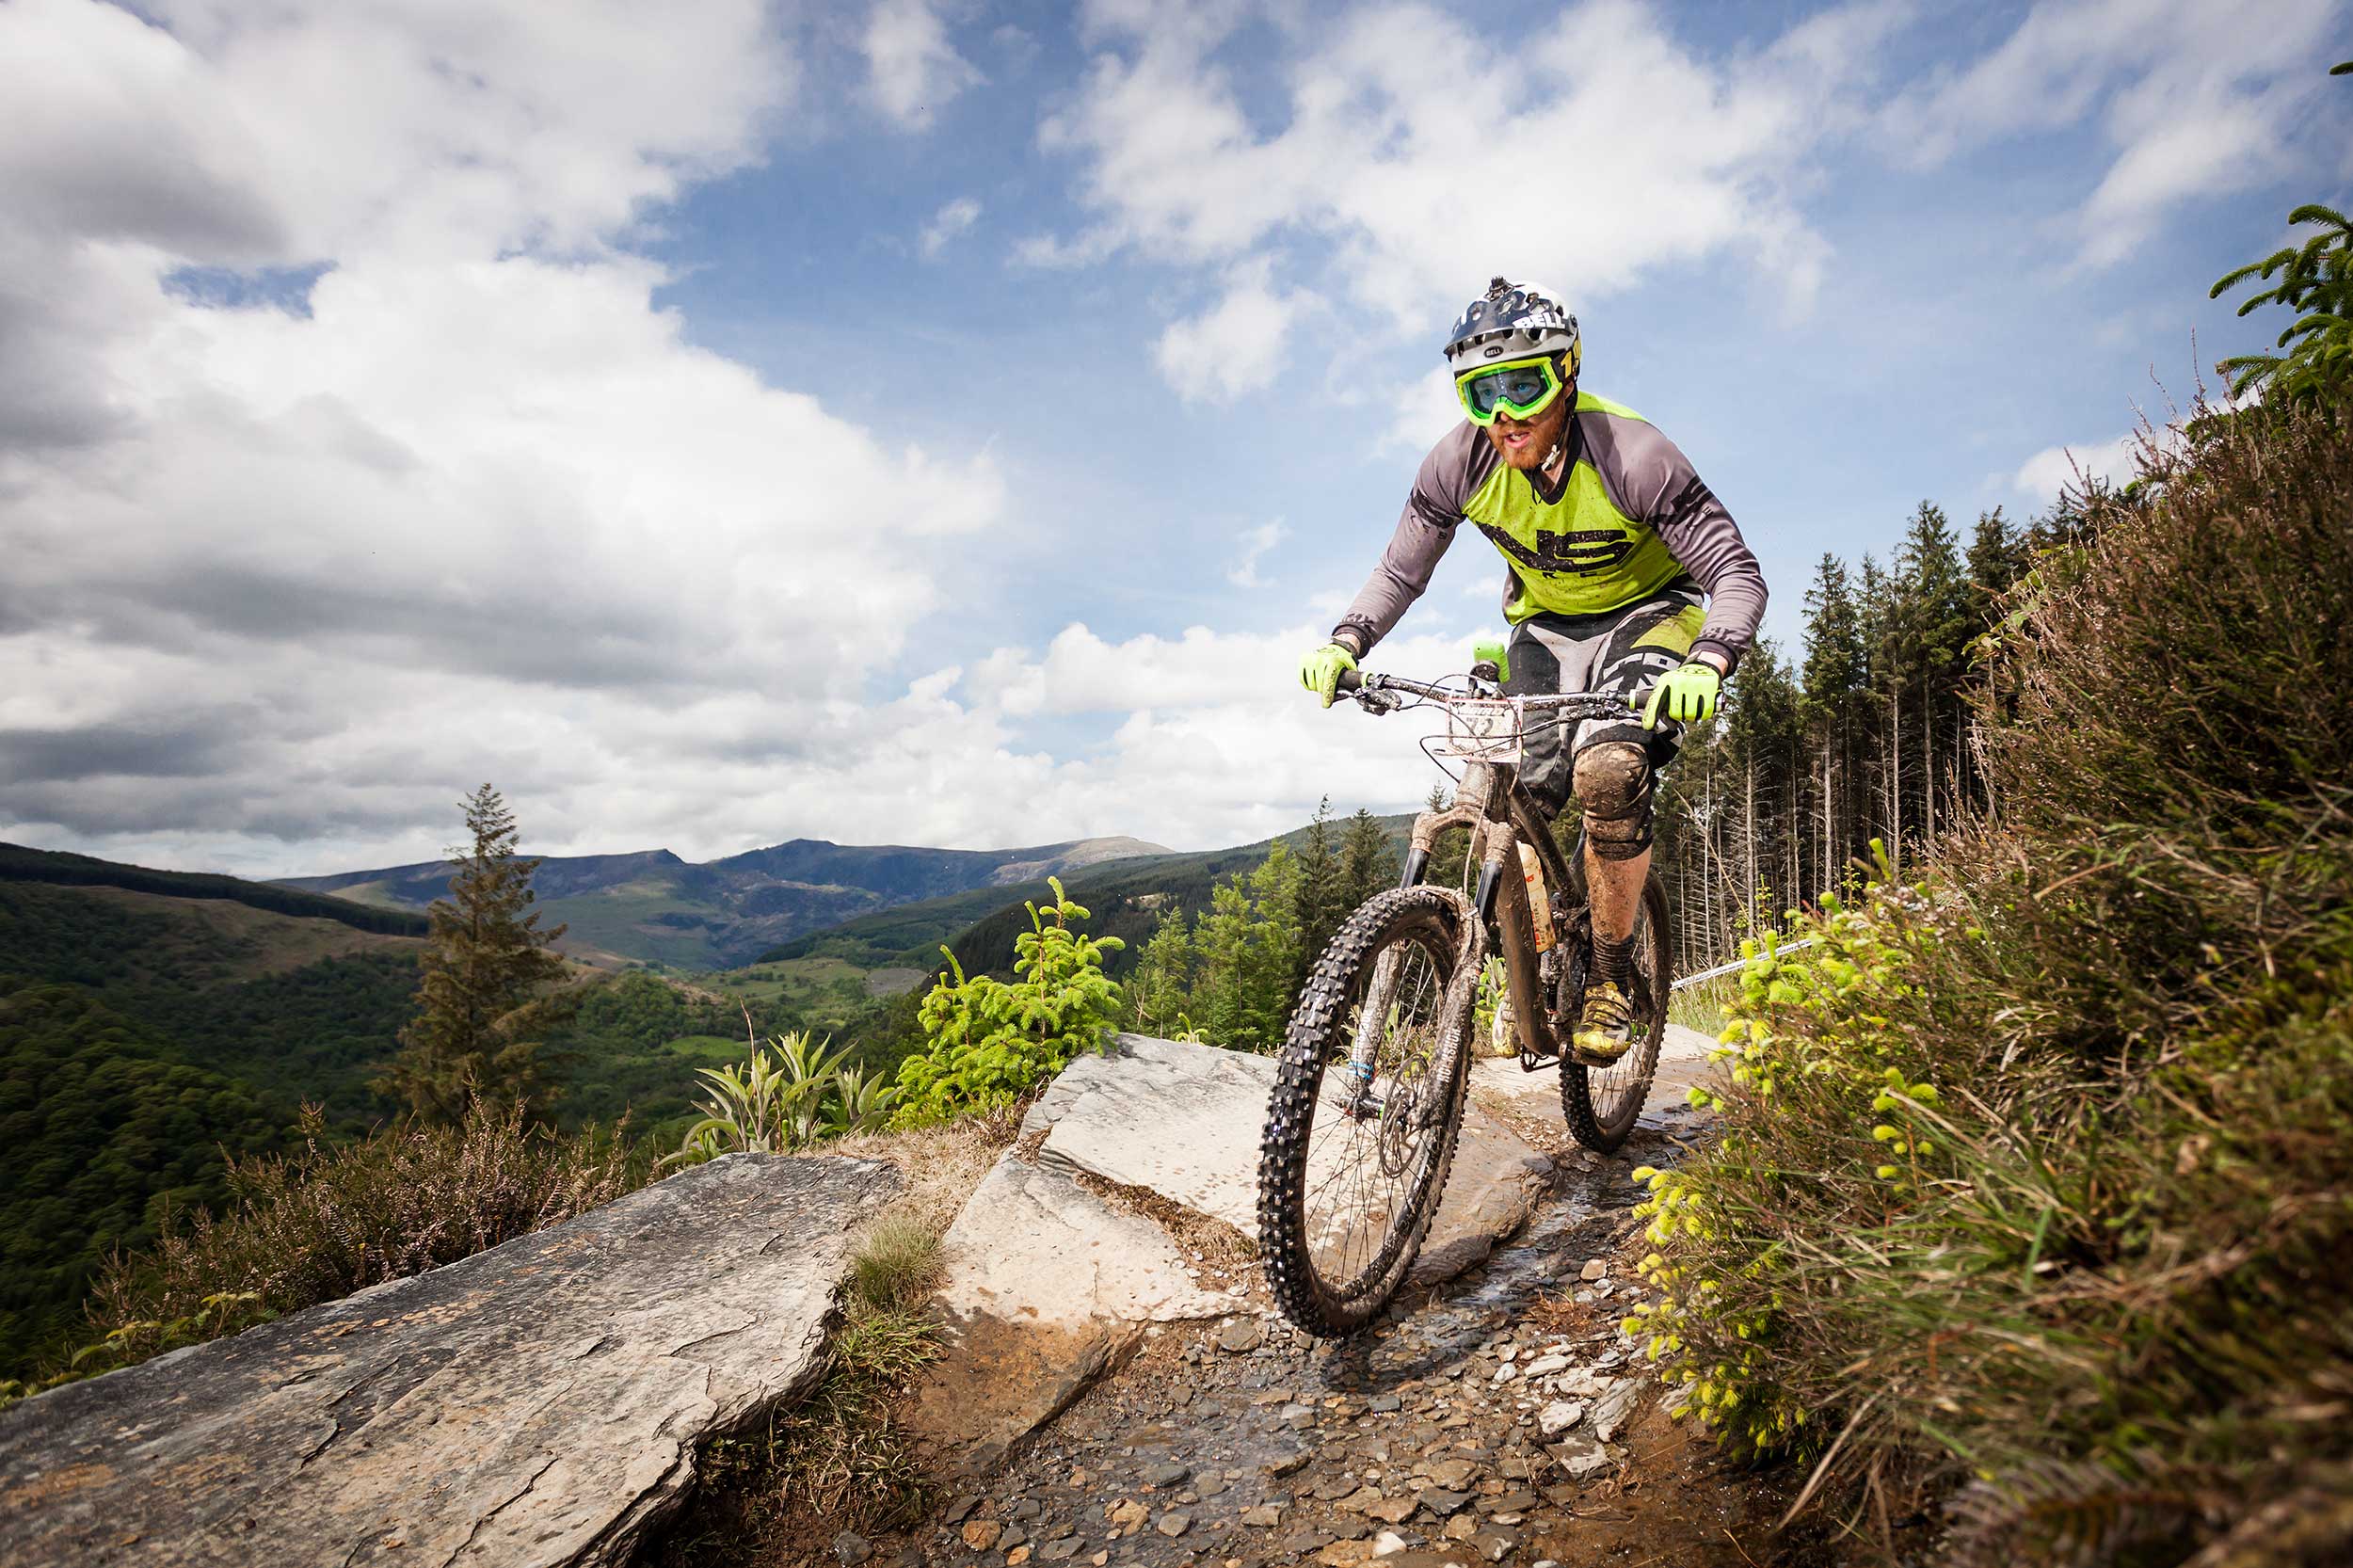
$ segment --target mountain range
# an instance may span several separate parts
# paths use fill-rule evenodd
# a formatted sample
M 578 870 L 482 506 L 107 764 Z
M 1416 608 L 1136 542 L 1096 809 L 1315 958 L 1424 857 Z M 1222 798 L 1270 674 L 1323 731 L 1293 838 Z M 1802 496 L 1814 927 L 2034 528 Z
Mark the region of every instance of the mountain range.
M 1169 856 L 1167 848 L 1129 837 L 1107 837 L 1002 850 L 972 851 L 894 845 L 856 846 L 804 838 L 708 862 L 689 863 L 666 849 L 596 856 L 542 857 L 533 882 L 545 925 L 567 924 L 563 947 L 572 956 L 593 963 L 656 962 L 697 969 L 740 966 L 796 937 L 894 906 L 998 888 L 1016 888 L 1118 860 Z M 274 885 L 392 909 L 420 910 L 446 893 L 452 869 L 445 860 L 282 880 Z

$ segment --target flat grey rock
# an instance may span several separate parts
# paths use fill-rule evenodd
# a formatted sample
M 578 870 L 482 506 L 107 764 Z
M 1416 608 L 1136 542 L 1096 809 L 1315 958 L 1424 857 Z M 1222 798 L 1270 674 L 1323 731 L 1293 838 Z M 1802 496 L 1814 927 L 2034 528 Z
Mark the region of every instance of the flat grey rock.
M 495 1564 L 502 1568 L 623 1563 L 690 1486 L 696 1443 L 802 1393 L 822 1372 L 826 1326 L 856 1226 L 900 1187 L 898 1174 L 875 1160 L 735 1155 L 688 1170 L 597 1210 L 447 1266 L 88 1382 L 68 1385 L 0 1413 L 0 1565 L 57 1564 Z
M 1172 1240 L 1154 1221 L 1116 1209 L 1081 1187 L 1067 1169 L 1022 1160 L 1008 1150 L 968 1198 L 943 1240 L 941 1303 L 948 1329 L 945 1353 L 931 1370 L 909 1420 L 951 1469 L 971 1474 L 992 1469 L 1011 1445 L 1058 1415 L 1103 1372 L 1126 1360 L 1149 1323 L 1225 1316 L 1234 1303 L 1196 1287 Z
M 1132 1034 L 1120 1034 L 1107 1054 L 1078 1059 L 1061 1074 L 1024 1121 L 1024 1137 L 1046 1133 L 1038 1160 L 1151 1192 L 1257 1238 L 1259 1142 L 1276 1066 L 1275 1059 Z M 1449 1182 L 1412 1277 L 1423 1284 L 1441 1282 L 1478 1264 L 1526 1222 L 1551 1169 L 1550 1161 L 1476 1107 L 1467 1107 Z

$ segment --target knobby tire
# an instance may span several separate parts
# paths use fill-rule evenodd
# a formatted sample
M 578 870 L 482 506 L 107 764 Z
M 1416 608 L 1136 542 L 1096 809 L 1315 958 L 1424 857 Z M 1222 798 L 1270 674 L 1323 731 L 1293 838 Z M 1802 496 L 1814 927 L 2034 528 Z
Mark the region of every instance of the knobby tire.
M 1561 1063 L 1561 1097 L 1564 1118 L 1571 1133 L 1581 1145 L 1603 1154 L 1614 1153 L 1625 1142 L 1638 1119 L 1657 1069 L 1668 1015 L 1673 976 L 1667 902 L 1661 882 L 1655 873 L 1645 884 L 1636 936 L 1635 969 L 1644 983 L 1638 988 L 1635 1042 L 1625 1058 L 1607 1070 L 1593 1068 L 1563 1053 Z M 1607 1078 L 1609 1086 L 1596 1090 L 1595 1076 Z
M 1472 987 L 1456 985 L 1460 941 L 1468 912 L 1462 896 L 1445 888 L 1417 887 L 1385 891 L 1363 904 L 1342 924 L 1318 960 L 1289 1020 L 1262 1135 L 1258 1213 L 1260 1248 L 1267 1276 L 1281 1309 L 1294 1325 L 1321 1337 L 1342 1337 L 1365 1327 L 1385 1308 L 1408 1275 L 1444 1191 L 1460 1128 L 1468 1067 Z M 1310 1241 L 1309 1157 L 1326 1071 L 1345 1072 L 1353 1037 L 1354 1013 L 1370 987 L 1382 953 L 1393 948 L 1428 956 L 1443 997 L 1425 1088 L 1444 1095 L 1437 1124 L 1426 1129 L 1404 1184 L 1404 1198 L 1369 1262 L 1351 1278 L 1328 1279 L 1320 1272 Z M 1443 1083 L 1427 1082 L 1450 1059 L 1451 1068 Z

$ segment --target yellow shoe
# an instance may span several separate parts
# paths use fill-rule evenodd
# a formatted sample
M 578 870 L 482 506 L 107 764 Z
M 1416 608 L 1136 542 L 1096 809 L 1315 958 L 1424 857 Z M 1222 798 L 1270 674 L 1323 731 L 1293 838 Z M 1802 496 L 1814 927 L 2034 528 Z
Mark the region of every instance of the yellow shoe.
M 1580 1018 L 1572 1037 L 1572 1047 L 1578 1056 L 1603 1064 L 1616 1062 L 1632 1048 L 1632 1005 L 1618 983 L 1606 981 L 1586 990 Z

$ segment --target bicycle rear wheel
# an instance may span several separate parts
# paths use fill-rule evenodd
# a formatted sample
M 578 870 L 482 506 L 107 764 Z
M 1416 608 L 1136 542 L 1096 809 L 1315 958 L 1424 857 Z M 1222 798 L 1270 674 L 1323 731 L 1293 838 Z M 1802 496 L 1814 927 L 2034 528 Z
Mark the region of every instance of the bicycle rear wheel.
M 1615 1152 L 1627 1138 L 1649 1094 L 1663 1041 L 1673 980 L 1667 904 L 1662 885 L 1655 873 L 1646 882 L 1634 931 L 1629 993 L 1634 1006 L 1634 1043 L 1623 1058 L 1606 1069 L 1592 1067 L 1564 1055 L 1561 1064 L 1561 1091 L 1564 1120 L 1577 1142 L 1602 1154 Z
M 1258 1212 L 1260 1249 L 1273 1291 L 1288 1319 L 1310 1334 L 1330 1337 L 1354 1333 L 1382 1312 L 1405 1279 L 1441 1195 L 1456 1143 L 1468 1064 L 1472 986 L 1458 984 L 1458 947 L 1467 912 L 1459 893 L 1418 886 L 1379 893 L 1346 920 L 1318 961 L 1290 1019 L 1262 1136 Z

